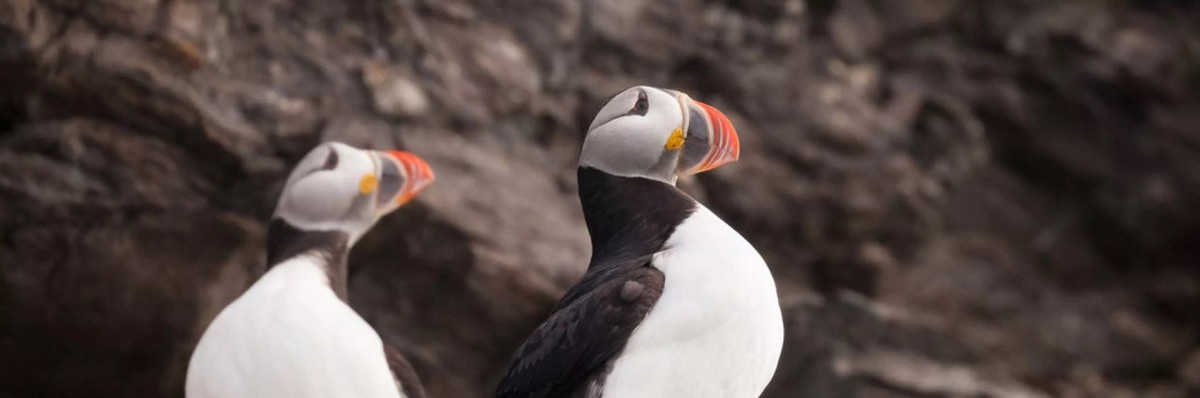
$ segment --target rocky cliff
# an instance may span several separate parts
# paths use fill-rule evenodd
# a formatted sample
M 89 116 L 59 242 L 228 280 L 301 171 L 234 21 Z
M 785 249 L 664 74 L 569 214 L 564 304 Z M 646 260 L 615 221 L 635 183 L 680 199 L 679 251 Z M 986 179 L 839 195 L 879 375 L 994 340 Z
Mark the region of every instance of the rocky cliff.
M 0 396 L 179 397 L 190 349 L 209 320 L 263 271 L 263 229 L 290 164 L 320 140 L 411 150 L 428 159 L 441 178 L 415 202 L 382 222 L 351 255 L 350 303 L 412 361 L 434 397 L 482 397 L 498 379 L 515 347 L 583 270 L 589 249 L 574 191 L 575 158 L 587 122 L 608 96 L 634 83 L 679 88 L 726 111 L 742 134 L 742 161 L 680 184 L 740 230 L 764 254 L 780 285 L 788 332 L 783 358 L 767 397 L 1190 397 L 1200 395 L 1200 7 L 1188 1 L 897 0 L 661 1 L 261 0 L 3 0 L 0 11 Z

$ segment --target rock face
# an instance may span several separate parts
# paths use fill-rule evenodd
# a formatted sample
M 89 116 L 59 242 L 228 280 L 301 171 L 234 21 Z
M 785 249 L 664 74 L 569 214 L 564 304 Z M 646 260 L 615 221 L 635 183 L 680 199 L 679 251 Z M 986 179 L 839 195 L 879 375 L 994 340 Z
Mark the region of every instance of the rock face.
M 415 151 L 428 159 L 440 177 L 437 184 L 366 237 L 351 257 L 350 303 L 413 362 L 434 397 L 476 397 L 490 392 L 514 349 L 583 270 L 589 250 L 574 190 L 575 156 L 589 119 L 609 95 L 636 83 L 679 88 L 726 111 L 742 133 L 743 161 L 680 183 L 746 235 L 774 268 L 788 320 L 785 353 L 767 397 L 1033 397 L 1050 396 L 1183 397 L 1200 395 L 1200 107 L 1200 7 L 1184 1 L 1095 2 L 918 0 L 650 1 L 394 1 L 6 0 L 0 4 L 0 284 L 0 396 L 181 396 L 186 360 L 205 324 L 263 271 L 263 229 L 288 166 L 320 140 Z

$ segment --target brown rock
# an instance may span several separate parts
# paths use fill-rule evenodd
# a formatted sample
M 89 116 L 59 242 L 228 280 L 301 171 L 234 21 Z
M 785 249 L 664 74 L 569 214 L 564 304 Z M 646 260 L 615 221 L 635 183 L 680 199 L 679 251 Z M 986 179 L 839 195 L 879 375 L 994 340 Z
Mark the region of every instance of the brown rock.
M 429 101 L 425 93 L 420 86 L 410 78 L 389 67 L 373 63 L 368 63 L 362 69 L 363 81 L 371 93 L 371 98 L 375 111 L 390 117 L 418 117 L 429 111 Z
M 1178 369 L 1178 375 L 1183 382 L 1192 389 L 1200 388 L 1200 350 L 1192 352 L 1184 357 Z
M 190 345 L 207 321 L 261 272 L 261 233 L 289 165 L 319 141 L 334 139 L 368 147 L 413 149 L 431 162 L 440 180 L 407 208 L 383 221 L 352 254 L 351 303 L 385 338 L 407 354 L 435 397 L 486 396 L 516 347 L 583 270 L 589 250 L 573 187 L 578 148 L 588 121 L 611 94 L 636 83 L 681 89 L 723 110 L 739 128 L 742 160 L 680 183 L 751 241 L 773 268 L 785 306 L 788 338 L 777 376 L 765 396 L 1177 396 L 1197 391 L 1192 369 L 1198 327 L 1200 199 L 1200 88 L 1196 84 L 1197 13 L 1188 2 L 958 1 L 534 1 L 522 2 L 410 1 L 384 2 L 129 0 L 0 0 L 0 260 L 0 396 L 178 396 Z

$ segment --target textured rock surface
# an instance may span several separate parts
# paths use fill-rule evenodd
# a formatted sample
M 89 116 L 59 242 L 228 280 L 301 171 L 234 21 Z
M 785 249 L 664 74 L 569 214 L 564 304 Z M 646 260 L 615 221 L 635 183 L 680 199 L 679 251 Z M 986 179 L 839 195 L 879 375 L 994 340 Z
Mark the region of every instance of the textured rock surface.
M 1185 1 L 1094 2 L 921 0 L 649 1 L 638 0 L 552 1 L 370 0 L 366 1 L 8 0 L 0 3 L 0 299 L 0 396 L 180 396 L 185 360 L 204 325 L 262 272 L 262 229 L 289 164 L 322 139 L 419 152 L 440 174 L 436 185 L 365 238 L 352 256 L 351 303 L 413 361 L 433 397 L 481 397 L 495 382 L 513 349 L 582 271 L 589 248 L 574 192 L 574 158 L 587 121 L 610 94 L 638 82 L 682 89 L 727 111 L 742 133 L 743 161 L 681 184 L 745 234 L 763 252 L 779 281 L 789 329 L 784 356 L 767 397 L 1093 397 L 1188 397 L 1200 393 L 1200 97 L 1200 8 Z

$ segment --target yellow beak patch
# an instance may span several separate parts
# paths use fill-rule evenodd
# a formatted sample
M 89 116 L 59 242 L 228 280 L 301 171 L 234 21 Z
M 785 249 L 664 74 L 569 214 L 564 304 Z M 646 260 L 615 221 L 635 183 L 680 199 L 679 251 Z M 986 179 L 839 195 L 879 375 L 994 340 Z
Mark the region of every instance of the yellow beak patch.
M 360 194 L 365 195 L 371 194 L 377 189 L 378 185 L 378 181 L 377 177 L 373 174 L 365 174 L 360 181 L 359 190 Z
M 669 151 L 677 150 L 683 146 L 685 140 L 683 135 L 683 131 L 679 128 L 676 128 L 672 133 L 668 139 L 665 145 L 665 149 Z

